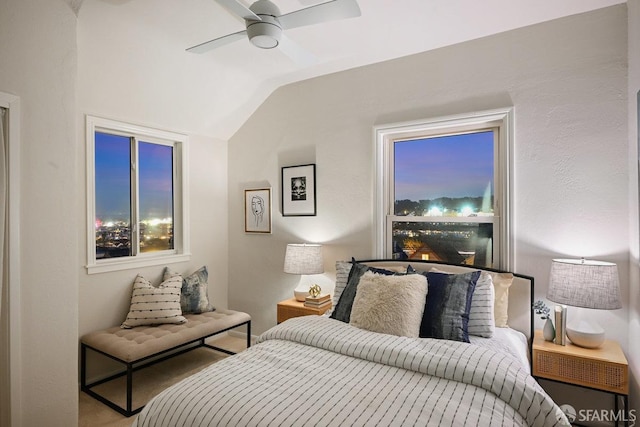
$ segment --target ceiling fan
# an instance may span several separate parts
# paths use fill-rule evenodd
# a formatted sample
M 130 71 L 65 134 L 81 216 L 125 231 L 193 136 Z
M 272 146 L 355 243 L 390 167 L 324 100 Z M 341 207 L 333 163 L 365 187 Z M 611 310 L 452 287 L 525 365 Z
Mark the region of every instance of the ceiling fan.
M 258 0 L 248 8 L 237 0 L 214 0 L 245 21 L 246 29 L 196 45 L 187 49 L 188 52 L 203 53 L 246 37 L 255 46 L 264 49 L 278 48 L 295 61 L 302 64 L 307 64 L 314 61 L 312 55 L 301 48 L 283 34 L 283 30 L 335 20 L 361 16 L 361 12 L 356 0 L 332 0 L 282 15 L 278 7 L 269 0 Z

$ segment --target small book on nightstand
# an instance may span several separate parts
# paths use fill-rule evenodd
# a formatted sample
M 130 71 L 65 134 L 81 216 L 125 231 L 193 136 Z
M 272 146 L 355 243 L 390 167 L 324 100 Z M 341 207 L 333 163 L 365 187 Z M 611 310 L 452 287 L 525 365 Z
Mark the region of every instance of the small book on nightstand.
M 307 307 L 319 308 L 323 308 L 331 304 L 331 299 L 329 294 L 323 294 L 325 295 L 320 295 L 316 297 L 308 296 L 305 299 L 304 305 Z

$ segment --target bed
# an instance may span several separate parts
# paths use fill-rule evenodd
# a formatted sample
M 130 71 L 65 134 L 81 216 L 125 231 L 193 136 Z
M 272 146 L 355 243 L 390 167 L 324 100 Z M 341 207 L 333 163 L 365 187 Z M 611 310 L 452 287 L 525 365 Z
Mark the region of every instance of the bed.
M 568 425 L 565 415 L 530 375 L 530 348 L 533 326 L 531 310 L 534 278 L 506 272 L 430 262 L 383 260 L 354 261 L 336 263 L 336 286 L 333 310 L 322 316 L 308 316 L 289 319 L 260 335 L 255 345 L 243 352 L 216 363 L 164 391 L 149 402 L 133 423 L 133 427 L 190 426 L 332 426 L 478 425 L 541 426 Z M 454 308 L 464 310 L 461 317 Z

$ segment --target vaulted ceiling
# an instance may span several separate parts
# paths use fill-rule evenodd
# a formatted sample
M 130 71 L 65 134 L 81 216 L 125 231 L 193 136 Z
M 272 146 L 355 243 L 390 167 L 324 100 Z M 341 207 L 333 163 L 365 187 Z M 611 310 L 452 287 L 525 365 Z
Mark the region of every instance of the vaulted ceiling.
M 183 69 L 190 69 L 194 79 L 207 78 L 207 83 L 202 85 L 202 92 L 211 91 L 216 96 L 209 96 L 207 122 L 198 132 L 227 140 L 276 87 L 296 81 L 430 50 L 558 18 L 625 2 L 621 0 L 403 0 L 358 0 L 362 15 L 358 17 L 287 30 L 285 35 L 316 58 L 314 65 L 298 65 L 279 50 L 260 50 L 243 39 L 203 54 L 185 52 L 186 48 L 211 39 L 244 29 L 244 22 L 214 0 L 65 0 L 77 14 L 81 27 L 84 18 L 90 21 L 83 29 L 84 33 L 106 31 L 100 28 L 103 22 L 110 22 L 113 40 L 124 53 L 161 51 L 166 63 L 181 63 Z M 324 0 L 274 0 L 283 14 L 319 3 Z M 138 30 L 126 30 L 126 38 L 118 39 L 118 26 L 127 23 Z M 238 0 L 248 7 L 249 2 Z

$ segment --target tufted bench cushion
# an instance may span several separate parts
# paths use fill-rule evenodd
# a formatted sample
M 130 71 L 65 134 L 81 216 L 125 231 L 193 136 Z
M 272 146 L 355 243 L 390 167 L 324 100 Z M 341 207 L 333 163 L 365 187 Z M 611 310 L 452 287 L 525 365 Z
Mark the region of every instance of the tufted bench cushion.
M 149 326 L 139 326 L 129 329 L 124 329 L 118 326 L 84 335 L 80 340 L 84 344 L 126 362 L 134 362 L 167 350 L 199 339 L 250 321 L 251 317 L 247 313 L 229 310 L 216 309 L 216 311 L 199 314 L 186 314 L 187 322 L 183 324 L 168 324 Z
M 251 317 L 247 313 L 230 310 L 217 309 L 216 311 L 199 314 L 184 314 L 188 322 L 181 324 L 167 324 L 148 326 L 139 326 L 129 329 L 124 329 L 119 326 L 86 334 L 80 340 L 81 348 L 80 363 L 81 390 L 115 410 L 128 417 L 141 411 L 143 406 L 133 409 L 133 372 L 137 370 L 202 346 L 228 354 L 235 354 L 234 352 L 206 343 L 205 338 L 242 326 L 247 328 L 247 347 L 251 346 Z M 123 364 L 126 370 L 91 383 L 87 383 L 87 352 L 88 348 Z M 92 388 L 126 375 L 126 407 L 121 406 L 97 392 Z

